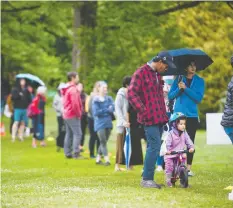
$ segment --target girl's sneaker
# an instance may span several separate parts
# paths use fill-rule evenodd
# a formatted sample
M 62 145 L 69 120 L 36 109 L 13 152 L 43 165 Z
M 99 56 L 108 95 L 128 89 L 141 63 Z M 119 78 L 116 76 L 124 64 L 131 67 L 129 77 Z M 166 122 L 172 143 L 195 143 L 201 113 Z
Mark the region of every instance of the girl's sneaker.
M 167 186 L 170 188 L 174 187 L 173 186 L 171 182 L 172 181 L 167 181 Z

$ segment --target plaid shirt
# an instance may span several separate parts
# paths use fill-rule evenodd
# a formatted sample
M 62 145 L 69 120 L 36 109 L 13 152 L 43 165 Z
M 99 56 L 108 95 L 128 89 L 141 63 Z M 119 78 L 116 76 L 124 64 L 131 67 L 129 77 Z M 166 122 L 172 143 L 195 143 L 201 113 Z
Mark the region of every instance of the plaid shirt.
M 137 118 L 138 116 L 138 122 L 142 124 L 147 126 L 159 124 L 164 124 L 168 121 L 163 94 L 163 81 L 160 75 L 156 72 L 147 64 L 137 70 L 134 74 L 131 81 L 128 92 L 128 97 L 129 101 L 133 107 L 138 113 Z

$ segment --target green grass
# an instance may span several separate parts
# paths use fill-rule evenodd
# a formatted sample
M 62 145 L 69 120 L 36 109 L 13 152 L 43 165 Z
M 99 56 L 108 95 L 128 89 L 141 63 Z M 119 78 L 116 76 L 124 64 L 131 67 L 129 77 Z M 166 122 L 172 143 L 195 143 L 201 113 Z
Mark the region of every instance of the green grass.
M 95 166 L 95 160 L 90 159 L 84 160 L 66 160 L 62 152 L 56 153 L 55 142 L 47 142 L 48 146 L 45 148 L 40 148 L 35 149 L 31 148 L 31 142 L 30 138 L 26 139 L 24 143 L 16 142 L 11 144 L 9 134 L 1 139 L 2 145 L 2 167 L 1 171 L 2 177 L 2 207 L 19 207 L 28 208 L 39 207 L 43 208 L 58 207 L 69 207 L 73 208 L 80 207 L 160 207 L 191 207 L 200 208 L 219 207 L 223 208 L 228 207 L 233 207 L 233 202 L 228 200 L 228 192 L 224 188 L 233 184 L 233 150 L 232 146 L 210 146 L 206 145 L 205 132 L 201 131 L 197 133 L 196 151 L 193 170 L 197 175 L 190 179 L 191 188 L 186 189 L 176 188 L 163 188 L 162 190 L 152 189 L 144 189 L 139 186 L 141 178 L 140 177 L 142 166 L 136 167 L 134 171 L 118 173 L 113 172 L 114 165 L 109 167 Z M 56 121 L 54 112 L 49 108 L 46 120 L 46 135 L 55 137 L 56 131 Z M 115 153 L 115 131 L 113 131 L 108 146 L 113 156 Z M 164 173 L 158 173 L 155 178 L 157 182 L 164 183 Z M 114 164 L 114 156 L 111 157 L 112 164 Z M 88 135 L 86 139 L 86 145 L 88 142 Z M 7 123 L 6 119 L 3 120 Z

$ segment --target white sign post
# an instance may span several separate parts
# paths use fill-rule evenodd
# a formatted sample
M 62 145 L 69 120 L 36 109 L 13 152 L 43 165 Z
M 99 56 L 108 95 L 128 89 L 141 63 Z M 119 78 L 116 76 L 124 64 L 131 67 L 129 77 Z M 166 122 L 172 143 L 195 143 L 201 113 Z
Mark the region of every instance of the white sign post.
M 232 144 L 228 136 L 225 132 L 223 128 L 220 123 L 222 119 L 222 113 L 207 113 L 206 116 L 206 124 L 207 130 L 206 134 L 207 136 L 207 144 L 210 145 L 223 145 Z

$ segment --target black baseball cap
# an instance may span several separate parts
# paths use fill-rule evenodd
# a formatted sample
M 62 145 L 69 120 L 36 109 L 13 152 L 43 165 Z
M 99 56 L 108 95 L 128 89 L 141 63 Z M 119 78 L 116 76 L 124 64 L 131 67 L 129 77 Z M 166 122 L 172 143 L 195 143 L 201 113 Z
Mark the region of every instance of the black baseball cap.
M 166 51 L 163 51 L 161 52 L 150 61 L 158 61 L 160 60 L 166 64 L 171 68 L 177 68 L 173 61 L 173 57 Z

